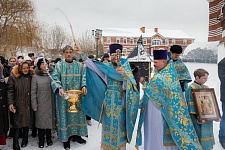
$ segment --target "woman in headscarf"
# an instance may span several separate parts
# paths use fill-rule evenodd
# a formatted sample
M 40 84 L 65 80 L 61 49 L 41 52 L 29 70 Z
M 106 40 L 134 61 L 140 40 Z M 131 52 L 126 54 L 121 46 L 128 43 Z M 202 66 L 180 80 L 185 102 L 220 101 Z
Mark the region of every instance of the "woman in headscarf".
M 50 69 L 50 73 L 54 70 L 49 67 L 48 66 L 47 61 L 46 59 L 44 63 L 43 57 L 42 59 L 39 59 L 37 63 L 37 67 L 35 69 L 35 74 L 32 79 L 31 88 L 31 102 L 33 111 L 35 111 L 35 127 L 38 128 L 39 144 L 39 148 L 44 148 L 45 135 L 46 135 L 47 146 L 51 146 L 53 143 L 51 139 L 51 130 L 55 128 L 55 122 L 54 101 L 54 97 L 53 92 L 51 86 L 51 81 L 49 76 L 48 75 L 47 71 L 48 67 Z
M 108 53 L 104 53 L 103 58 L 102 56 L 101 62 L 106 63 L 110 62 L 109 59 L 109 54 Z
M 18 142 L 20 131 L 21 128 L 23 131 L 23 135 L 22 140 L 21 147 L 26 147 L 28 143 L 28 135 L 29 127 L 31 127 L 32 123 L 32 119 L 31 98 L 31 79 L 34 72 L 31 68 L 30 70 L 29 63 L 27 62 L 23 62 L 21 61 L 18 65 L 14 67 L 12 71 L 14 73 L 9 77 L 8 84 L 8 92 L 7 94 L 8 98 L 8 102 L 10 113 L 10 122 L 13 128 L 14 128 L 13 143 L 13 150 L 20 150 L 19 142 Z

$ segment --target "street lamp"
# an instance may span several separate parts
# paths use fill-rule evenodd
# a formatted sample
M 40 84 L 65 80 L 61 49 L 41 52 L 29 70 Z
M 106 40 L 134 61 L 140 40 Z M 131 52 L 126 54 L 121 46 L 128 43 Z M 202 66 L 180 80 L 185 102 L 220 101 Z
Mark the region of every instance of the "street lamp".
M 102 36 L 102 30 L 98 29 L 94 29 L 96 30 L 92 30 L 92 34 L 94 37 L 96 41 L 96 57 L 98 60 L 98 54 L 99 48 L 98 50 L 99 46 L 98 47 L 99 43 L 99 40 Z

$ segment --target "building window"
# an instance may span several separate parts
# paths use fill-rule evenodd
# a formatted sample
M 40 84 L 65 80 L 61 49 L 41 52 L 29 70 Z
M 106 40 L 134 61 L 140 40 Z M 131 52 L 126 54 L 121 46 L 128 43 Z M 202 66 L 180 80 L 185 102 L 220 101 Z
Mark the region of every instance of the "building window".
M 133 44 L 134 43 L 134 39 L 132 38 L 130 38 L 130 44 Z
M 111 42 L 111 38 L 109 37 L 107 37 L 107 44 L 110 44 Z
M 143 45 L 146 45 L 147 43 L 147 39 L 145 37 L 143 40 Z
M 169 40 L 167 39 L 165 39 L 165 45 L 169 45 Z
M 120 43 L 120 38 L 116 38 L 116 43 L 120 44 L 118 43 Z
M 175 39 L 172 39 L 172 45 L 175 45 L 176 43 Z
M 123 48 L 123 53 L 127 54 L 127 48 Z
M 152 43 L 152 45 L 162 45 L 162 41 L 160 40 L 153 40 Z
M 187 46 L 185 45 L 187 45 L 187 40 L 185 38 L 183 41 L 183 45 Z
M 123 38 L 123 44 L 127 44 L 127 38 Z

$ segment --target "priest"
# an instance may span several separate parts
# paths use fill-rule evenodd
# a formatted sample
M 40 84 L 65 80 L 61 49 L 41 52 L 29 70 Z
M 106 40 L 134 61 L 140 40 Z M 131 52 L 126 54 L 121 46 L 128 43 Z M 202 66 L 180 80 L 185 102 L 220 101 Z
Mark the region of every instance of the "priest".
M 189 114 L 187 105 L 183 95 L 177 75 L 172 60 L 167 63 L 167 50 L 154 50 L 153 53 L 154 57 L 154 61 L 155 73 L 151 79 L 149 83 L 146 82 L 143 87 L 144 93 L 143 99 L 141 101 L 141 113 L 138 127 L 138 131 L 136 144 L 137 148 L 141 144 L 142 140 L 141 131 L 142 124 L 144 121 L 144 150 L 176 150 L 180 149 L 197 150 L 201 150 L 202 148 L 200 144 L 191 120 Z

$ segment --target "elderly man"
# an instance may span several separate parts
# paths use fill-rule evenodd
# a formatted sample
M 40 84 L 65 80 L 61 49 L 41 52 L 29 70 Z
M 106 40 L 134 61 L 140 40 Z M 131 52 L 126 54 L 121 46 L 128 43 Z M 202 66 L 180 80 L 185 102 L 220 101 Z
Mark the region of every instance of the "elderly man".
M 136 142 L 137 146 L 141 145 L 141 126 L 144 121 L 144 150 L 167 150 L 190 149 L 196 149 L 194 150 L 202 149 L 197 136 L 191 120 L 189 115 L 188 108 L 181 90 L 179 82 L 177 78 L 176 72 L 173 66 L 173 61 L 169 61 L 167 64 L 167 50 L 154 50 L 153 53 L 154 57 L 154 61 L 155 73 L 149 83 L 145 83 L 143 87 L 144 93 L 143 99 L 141 101 L 141 114 L 138 127 L 138 134 Z
M 86 72 L 84 66 L 80 63 L 74 60 L 73 61 L 74 51 L 72 47 L 67 45 L 67 46 L 63 48 L 63 53 L 65 57 L 65 60 L 63 61 L 58 62 L 55 67 L 52 77 L 55 80 L 52 82 L 52 86 L 54 93 L 55 91 L 56 103 L 56 122 L 57 132 L 60 139 L 64 144 L 64 149 L 70 149 L 70 137 L 74 136 L 73 137 L 73 141 L 76 141 L 81 144 L 85 144 L 86 142 L 85 140 L 80 137 L 82 136 L 87 136 L 87 130 L 86 119 L 84 114 L 81 109 L 81 102 L 77 102 L 77 106 L 80 110 L 81 111 L 75 113 L 71 112 L 67 112 L 68 107 L 69 109 L 70 103 L 65 99 L 64 95 L 64 91 L 71 90 L 81 90 L 84 95 L 87 93 L 86 86 Z
M 119 44 L 111 44 L 110 46 L 111 62 L 106 64 L 88 59 L 84 61 L 87 68 L 87 84 L 88 92 L 83 101 L 84 112 L 92 118 L 102 123 L 102 137 L 101 150 L 126 150 L 126 144 L 131 142 L 132 135 L 134 128 L 135 123 L 138 110 L 139 98 L 139 94 L 136 87 L 136 83 L 132 73 L 130 67 L 129 63 L 124 59 L 118 59 L 121 55 L 122 50 L 123 46 Z M 86 59 L 86 57 L 78 47 L 77 51 L 82 57 L 82 58 Z

